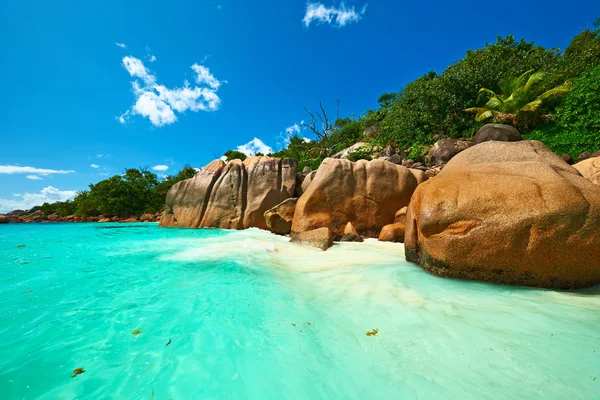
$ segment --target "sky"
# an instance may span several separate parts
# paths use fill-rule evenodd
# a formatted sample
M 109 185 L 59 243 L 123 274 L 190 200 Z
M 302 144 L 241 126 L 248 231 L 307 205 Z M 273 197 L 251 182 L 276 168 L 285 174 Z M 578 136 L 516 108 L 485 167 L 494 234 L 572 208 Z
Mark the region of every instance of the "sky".
M 441 72 L 469 49 L 481 48 L 486 42 L 494 42 L 496 36 L 512 34 L 548 47 L 565 48 L 573 36 L 591 26 L 600 13 L 600 1 L 545 1 L 543 8 L 534 2 L 505 3 L 498 9 L 471 0 L 455 4 L 445 1 L 411 2 L 395 0 L 325 0 L 318 2 L 298 0 L 115 1 L 87 2 L 83 1 L 3 0 L 0 5 L 0 85 L 0 212 L 71 198 L 78 192 L 129 167 L 148 167 L 160 176 L 176 172 L 187 163 L 199 168 L 233 148 L 248 153 L 281 149 L 289 132 L 312 138 L 300 125 L 308 117 L 303 108 L 316 109 L 321 100 L 331 115 L 339 98 L 341 117 L 356 115 L 376 106 L 379 94 L 395 91 L 429 71 Z

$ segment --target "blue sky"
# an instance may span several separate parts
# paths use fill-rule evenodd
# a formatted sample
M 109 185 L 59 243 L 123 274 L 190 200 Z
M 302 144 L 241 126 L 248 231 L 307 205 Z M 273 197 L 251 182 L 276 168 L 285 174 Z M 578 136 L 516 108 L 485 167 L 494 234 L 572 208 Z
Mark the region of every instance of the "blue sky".
M 431 69 L 441 73 L 448 65 L 462 57 L 467 49 L 479 48 L 499 35 L 513 34 L 544 46 L 565 48 L 573 36 L 591 25 L 600 14 L 600 3 L 592 1 L 546 1 L 543 6 L 523 1 L 494 8 L 475 1 L 464 1 L 459 5 L 444 1 L 417 2 L 348 0 L 344 2 L 324 0 L 320 4 L 291 0 L 280 1 L 214 0 L 202 1 L 104 1 L 98 2 L 4 0 L 0 5 L 0 38 L 2 89 L 0 100 L 0 212 L 49 200 L 63 200 L 93 183 L 131 167 L 158 167 L 157 174 L 175 172 L 186 163 L 201 167 L 230 149 L 250 143 L 256 138 L 276 151 L 282 144 L 285 131 L 306 118 L 304 107 L 315 108 L 320 100 L 333 112 L 338 98 L 342 117 L 376 107 L 378 95 L 398 89 Z

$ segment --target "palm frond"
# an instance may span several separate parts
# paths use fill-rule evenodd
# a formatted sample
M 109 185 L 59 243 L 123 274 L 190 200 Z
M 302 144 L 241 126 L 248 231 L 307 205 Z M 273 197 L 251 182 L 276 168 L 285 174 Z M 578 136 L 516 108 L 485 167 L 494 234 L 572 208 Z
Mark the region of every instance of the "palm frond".
M 528 91 L 532 89 L 532 87 L 538 83 L 543 81 L 546 75 L 546 73 L 542 71 L 539 71 L 532 74 L 527 81 L 527 82 L 524 86 L 525 91 Z
M 501 114 L 497 111 L 488 109 L 484 109 L 482 108 L 478 113 L 475 118 L 475 120 L 479 122 L 487 119 L 492 118 L 499 114 Z
M 558 86 L 549 90 L 548 90 L 540 95 L 539 95 L 537 99 L 542 100 L 548 100 L 559 96 L 569 91 L 569 89 L 571 85 L 569 84 L 565 84 Z
M 481 88 L 479 91 L 480 93 L 484 92 L 494 97 L 497 97 L 496 93 L 490 89 L 485 88 Z
M 519 111 L 526 112 L 533 112 L 537 111 L 542 104 L 542 100 L 541 99 L 537 99 L 533 101 L 528 103 L 522 107 Z

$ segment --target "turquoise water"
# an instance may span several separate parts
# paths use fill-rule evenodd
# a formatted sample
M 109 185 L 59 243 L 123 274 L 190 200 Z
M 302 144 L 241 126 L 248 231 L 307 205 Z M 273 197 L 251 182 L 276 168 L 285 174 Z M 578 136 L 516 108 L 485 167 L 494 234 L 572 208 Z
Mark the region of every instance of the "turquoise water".
M 437 278 L 404 261 L 402 245 L 375 242 L 338 244 L 325 253 L 288 244 L 287 239 L 256 230 L 241 231 L 160 229 L 154 224 L 13 224 L 0 227 L 0 398 L 5 399 L 385 399 L 600 399 L 600 290 L 561 292 L 507 287 Z M 85 372 L 71 379 L 74 368 L 85 368 Z M 365 334 L 376 329 L 377 335 Z

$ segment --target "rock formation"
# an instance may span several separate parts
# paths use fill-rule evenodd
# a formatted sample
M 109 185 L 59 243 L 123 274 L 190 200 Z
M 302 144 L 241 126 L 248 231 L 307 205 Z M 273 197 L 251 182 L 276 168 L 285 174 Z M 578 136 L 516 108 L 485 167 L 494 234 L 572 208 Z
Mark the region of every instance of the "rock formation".
M 583 177 L 600 186 L 600 156 L 593 158 L 589 158 L 579 162 L 572 166 L 580 172 Z
M 252 227 L 267 229 L 264 212 L 294 195 L 295 191 L 297 162 L 292 159 L 283 159 L 267 157 L 248 157 L 245 161 L 233 160 L 226 164 L 221 160 L 213 161 L 193 177 L 176 184 L 168 191 L 165 210 L 159 226 L 200 227 L 211 227 L 229 229 L 244 229 Z
M 290 233 L 293 217 L 298 198 L 290 198 L 270 209 L 265 212 L 264 215 L 267 227 L 273 233 L 284 235 Z
M 474 140 L 475 144 L 482 143 L 488 141 L 500 141 L 509 142 L 520 141 L 523 139 L 518 130 L 512 126 L 504 124 L 487 124 L 480 128 L 476 135 Z
M 546 148 L 542 143 L 533 141 L 509 142 L 490 141 L 477 145 L 463 152 L 450 161 L 439 175 L 419 186 L 413 195 L 406 218 L 405 248 L 407 260 L 418 263 L 429 272 L 441 276 L 486 281 L 499 283 L 564 289 L 586 287 L 600 283 L 600 187 L 583 178 L 576 170 Z
M 429 151 L 428 155 L 434 162 L 441 163 L 446 163 L 457 154 L 465 150 L 473 145 L 473 143 L 469 141 L 450 139 L 442 139 L 434 144 L 433 148 Z
M 323 161 L 310 185 L 298 201 L 292 225 L 292 234 L 304 232 L 323 227 L 328 227 L 336 237 L 341 237 L 348 222 L 352 224 L 361 237 L 377 237 L 382 227 L 393 222 L 395 212 L 408 204 L 412 195 L 418 184 L 419 179 L 425 179 L 424 174 L 381 160 L 351 162 L 351 161 L 327 158 Z
M 351 222 L 348 222 L 345 227 L 342 236 L 340 240 L 342 242 L 361 242 L 365 241 L 363 239 L 358 233 Z
M 304 232 L 296 233 L 291 233 L 291 242 L 306 246 L 314 247 L 320 249 L 324 251 L 333 245 L 333 235 L 331 231 L 325 227 L 320 228 Z
M 403 207 L 403 208 L 397 211 L 394 218 L 394 223 L 384 226 L 381 231 L 378 238 L 379 241 L 396 242 L 400 243 L 404 243 L 405 233 L 405 226 L 407 210 L 407 207 Z

